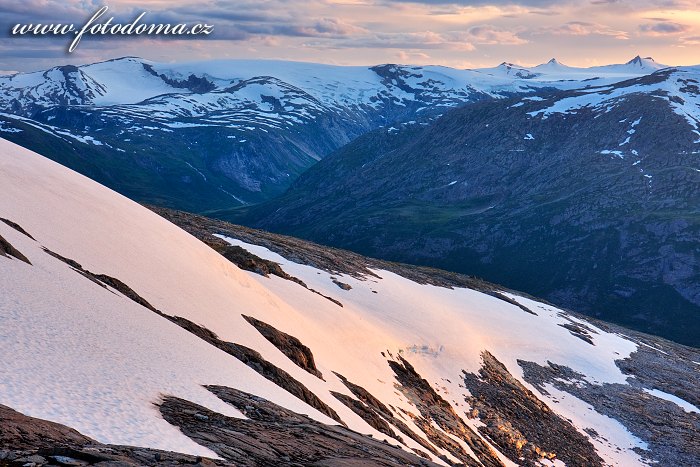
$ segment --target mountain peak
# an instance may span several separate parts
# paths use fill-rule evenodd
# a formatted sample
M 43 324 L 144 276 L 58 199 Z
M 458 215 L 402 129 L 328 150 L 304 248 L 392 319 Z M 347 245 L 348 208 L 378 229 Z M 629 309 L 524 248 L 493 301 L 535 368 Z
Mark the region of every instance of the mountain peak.
M 538 70 L 548 72 L 555 72 L 567 70 L 569 67 L 559 62 L 556 58 L 552 58 L 548 61 L 540 64 L 532 68 L 534 70 Z
M 555 58 L 551 58 L 550 60 L 545 63 L 542 63 L 533 68 L 536 69 L 553 69 L 557 70 L 559 69 L 568 68 L 568 67 L 560 62 Z
M 647 63 L 654 64 L 656 63 L 652 57 L 645 57 L 643 58 L 639 55 L 638 55 L 631 60 L 627 62 L 628 65 L 645 66 L 643 65 Z

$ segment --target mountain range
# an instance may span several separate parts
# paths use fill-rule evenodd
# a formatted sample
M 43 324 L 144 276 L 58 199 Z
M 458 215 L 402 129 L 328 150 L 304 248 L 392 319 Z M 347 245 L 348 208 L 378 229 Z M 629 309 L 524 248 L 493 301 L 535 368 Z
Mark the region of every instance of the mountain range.
M 42 71 L 0 77 L 0 133 L 5 138 L 36 151 L 137 200 L 197 212 L 202 212 L 260 203 L 282 194 L 297 177 L 324 157 L 368 131 L 383 127 L 425 124 L 449 109 L 477 101 L 505 98 L 517 94 L 535 95 L 538 91 L 554 88 L 565 89 L 602 85 L 650 73 L 664 67 L 649 59 L 635 58 L 626 64 L 583 69 L 563 66 L 555 61 L 529 69 L 505 63 L 493 69 L 461 70 L 437 66 L 380 65 L 369 67 L 346 67 L 294 62 L 237 60 L 168 64 L 127 57 L 78 67 L 69 64 Z

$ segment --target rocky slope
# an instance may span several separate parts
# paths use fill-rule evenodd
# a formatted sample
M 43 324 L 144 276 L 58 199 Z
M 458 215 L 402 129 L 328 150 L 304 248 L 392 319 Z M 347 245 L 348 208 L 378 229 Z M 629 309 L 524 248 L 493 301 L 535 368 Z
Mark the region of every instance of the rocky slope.
M 310 169 L 280 198 L 244 211 L 220 212 L 218 216 L 391 260 L 423 264 L 476 275 L 539 296 L 566 307 L 695 346 L 700 346 L 700 290 L 697 279 L 700 275 L 700 226 L 697 215 L 699 166 L 697 161 L 700 114 L 700 71 L 692 68 L 667 69 L 612 85 L 581 90 L 541 92 L 535 97 L 481 101 L 450 112 L 429 126 L 393 132 L 379 130 L 360 138 Z
M 691 466 L 698 459 L 700 354 L 689 348 L 591 320 L 492 284 L 451 273 L 390 263 L 184 213 L 159 210 L 194 236 L 149 210 L 69 170 L 8 142 L 0 140 L 0 233 L 7 256 L 0 256 L 0 353 L 11 356 L 0 363 L 0 446 L 1 463 L 84 465 L 103 462 L 137 464 L 231 463 L 237 465 L 482 465 L 643 465 L 668 463 Z

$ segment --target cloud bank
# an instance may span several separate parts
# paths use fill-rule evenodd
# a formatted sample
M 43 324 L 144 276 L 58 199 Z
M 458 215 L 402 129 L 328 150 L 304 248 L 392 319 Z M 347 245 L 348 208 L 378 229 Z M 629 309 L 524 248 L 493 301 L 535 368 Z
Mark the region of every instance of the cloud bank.
M 125 22 L 146 10 L 146 21 L 156 23 L 206 23 L 214 25 L 214 32 L 206 38 L 168 40 L 152 37 L 130 38 L 108 38 L 86 37 L 74 53 L 66 54 L 68 38 L 19 38 L 9 36 L 10 27 L 18 23 L 82 23 L 103 4 L 95 0 L 0 0 L 0 69 L 28 71 L 66 63 L 77 64 L 129 55 L 162 61 L 220 58 L 269 58 L 345 64 L 370 64 L 394 62 L 446 65 L 460 67 L 492 66 L 503 61 L 532 65 L 555 56 L 561 61 L 578 67 L 625 61 L 638 54 L 655 56 L 658 61 L 674 64 L 700 64 L 700 51 L 695 47 L 700 41 L 700 2 L 685 0 L 350 0 L 248 0 L 236 1 L 210 0 L 202 2 L 151 0 L 115 0 L 107 3 L 115 20 Z

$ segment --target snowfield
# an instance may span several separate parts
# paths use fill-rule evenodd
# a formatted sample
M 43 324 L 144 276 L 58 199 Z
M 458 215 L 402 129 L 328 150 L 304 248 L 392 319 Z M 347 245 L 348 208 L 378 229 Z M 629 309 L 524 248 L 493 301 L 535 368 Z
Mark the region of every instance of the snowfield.
M 614 363 L 638 349 L 637 344 L 620 335 L 608 333 L 587 323 L 594 346 L 575 336 L 565 326 L 577 321 L 558 309 L 515 294 L 509 297 L 537 314 L 528 313 L 516 305 L 478 291 L 422 285 L 385 270 L 374 271 L 380 278 L 342 276 L 290 261 L 266 248 L 223 236 L 225 241 L 280 264 L 285 272 L 303 280 L 309 289 L 276 276 L 267 277 L 241 270 L 211 248 L 149 210 L 72 171 L 7 141 L 0 140 L 0 217 L 16 222 L 37 240 L 33 240 L 0 221 L 0 235 L 27 257 L 32 265 L 0 255 L 0 403 L 29 415 L 62 423 L 102 442 L 134 445 L 216 457 L 215 453 L 191 440 L 164 420 L 154 405 L 165 395 L 177 396 L 239 419 L 245 416 L 204 389 L 202 385 L 223 385 L 249 392 L 324 423 L 336 423 L 232 357 L 112 289 L 98 285 L 47 253 L 44 248 L 80 263 L 85 270 L 118 278 L 166 315 L 184 317 L 215 332 L 220 339 L 254 348 L 268 361 L 289 373 L 335 411 L 349 428 L 395 445 L 399 442 L 374 429 L 331 394 L 331 390 L 353 397 L 334 371 L 361 386 L 396 411 L 416 411 L 415 405 L 396 389 L 396 377 L 387 363 L 387 355 L 405 357 L 469 426 L 476 430 L 482 422 L 466 416 L 468 392 L 460 382 L 462 372 L 477 373 L 482 365 L 481 353 L 488 350 L 518 380 L 587 437 L 592 428 L 599 436 L 590 438 L 597 452 L 610 465 L 628 466 L 645 464 L 639 452 L 647 446 L 616 420 L 597 412 L 581 400 L 553 388 L 545 396 L 525 380 L 518 360 L 563 365 L 583 374 L 591 384 L 627 384 L 627 378 Z M 240 315 L 250 315 L 292 335 L 310 348 L 325 381 L 299 368 Z M 404 436 L 404 449 L 421 448 L 414 440 Z M 408 418 L 405 423 L 426 440 L 425 436 Z M 349 290 L 340 289 L 334 279 L 351 286 Z M 502 454 L 498 455 L 506 465 L 516 465 Z M 437 446 L 436 450 L 451 460 L 450 453 Z M 341 306 L 310 289 L 341 302 Z M 445 463 L 432 453 L 433 461 Z
M 225 109 L 236 109 L 253 102 L 265 110 L 261 96 L 279 99 L 289 94 L 307 107 L 377 107 L 387 98 L 399 106 L 418 99 L 431 100 L 435 106 L 454 106 L 460 101 L 468 101 L 473 94 L 498 97 L 518 92 L 529 93 L 539 88 L 573 89 L 614 83 L 649 74 L 667 67 L 649 59 L 636 58 L 625 64 L 586 68 L 569 67 L 554 60 L 531 68 L 505 63 L 493 68 L 471 69 L 457 69 L 440 66 L 381 65 L 375 67 L 353 66 L 337 66 L 313 63 L 267 60 L 213 60 L 196 62 L 160 63 L 133 57 L 125 57 L 76 67 L 70 65 L 29 73 L 20 73 L 0 77 L 0 103 L 9 108 L 9 103 L 36 104 L 48 107 L 57 104 L 85 105 L 107 108 L 120 105 L 123 113 L 134 112 L 134 118 L 142 112 L 152 113 L 154 105 L 161 109 L 160 118 L 199 114 Z M 192 92 L 184 85 L 191 77 L 206 80 L 213 87 L 207 92 Z M 267 89 L 261 94 L 256 92 L 255 85 L 245 85 L 250 80 L 271 80 L 281 85 L 281 90 Z M 142 108 L 129 107 L 156 99 Z

